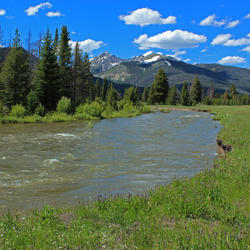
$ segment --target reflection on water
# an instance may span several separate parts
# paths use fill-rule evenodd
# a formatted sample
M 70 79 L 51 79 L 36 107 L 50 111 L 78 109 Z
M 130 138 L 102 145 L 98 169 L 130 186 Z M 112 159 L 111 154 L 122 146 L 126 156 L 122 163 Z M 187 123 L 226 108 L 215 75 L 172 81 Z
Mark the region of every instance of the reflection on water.
M 200 171 L 211 166 L 216 150 L 215 139 L 219 129 L 219 124 L 211 120 L 211 116 L 206 113 L 202 113 L 178 111 L 174 111 L 168 114 L 158 113 L 148 114 L 133 118 L 128 118 L 104 120 L 94 123 L 93 129 L 89 127 L 87 122 L 62 123 L 52 124 L 8 125 L 0 126 L 0 208 L 21 209 L 28 209 L 43 205 L 47 203 L 56 205 L 61 204 L 65 205 L 75 203 L 80 200 L 94 198 L 100 193 L 111 194 L 131 192 L 143 192 L 157 185 L 169 183 L 173 178 L 187 176 L 191 176 Z

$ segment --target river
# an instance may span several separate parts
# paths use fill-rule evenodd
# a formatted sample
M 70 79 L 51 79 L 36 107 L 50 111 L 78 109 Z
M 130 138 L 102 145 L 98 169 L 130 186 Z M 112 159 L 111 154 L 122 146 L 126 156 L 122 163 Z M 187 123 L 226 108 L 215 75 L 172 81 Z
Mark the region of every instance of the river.
M 215 140 L 220 128 L 219 123 L 212 120 L 210 114 L 206 113 L 179 111 L 173 111 L 169 114 L 153 113 L 131 118 L 108 119 L 90 123 L 85 121 L 69 123 L 0 125 L 0 209 L 21 210 L 32 209 L 48 204 L 63 206 L 73 205 L 83 200 L 94 200 L 99 194 L 108 195 L 145 192 L 158 185 L 170 183 L 174 178 L 190 177 L 204 169 L 211 167 L 216 153 L 216 145 Z

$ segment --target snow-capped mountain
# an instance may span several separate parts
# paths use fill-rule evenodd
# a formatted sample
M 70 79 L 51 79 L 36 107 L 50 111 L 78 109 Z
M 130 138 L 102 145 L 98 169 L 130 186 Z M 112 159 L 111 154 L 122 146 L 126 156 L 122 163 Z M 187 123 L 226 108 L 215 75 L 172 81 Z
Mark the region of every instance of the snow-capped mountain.
M 100 55 L 91 59 L 90 58 L 91 64 L 91 69 L 94 74 L 99 73 L 107 70 L 121 63 L 121 62 L 125 62 L 126 60 L 120 58 L 110 54 L 109 52 L 105 52 Z
M 134 61 L 144 64 L 147 64 L 155 62 L 166 56 L 163 56 L 161 52 L 154 53 L 153 51 L 149 51 L 142 55 L 134 57 L 130 59 L 122 59 L 114 55 L 112 55 L 108 52 L 103 53 L 100 55 L 91 59 L 91 68 L 93 73 L 96 74 L 100 74 L 100 73 L 110 69 L 115 66 L 119 65 L 120 63 Z M 170 66 L 171 66 L 170 62 L 165 62 Z

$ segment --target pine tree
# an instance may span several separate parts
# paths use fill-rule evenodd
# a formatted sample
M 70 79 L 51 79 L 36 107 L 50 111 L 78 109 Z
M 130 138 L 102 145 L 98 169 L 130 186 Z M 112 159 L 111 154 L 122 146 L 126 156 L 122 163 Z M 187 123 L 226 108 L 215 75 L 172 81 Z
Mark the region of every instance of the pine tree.
M 83 65 L 81 53 L 78 42 L 77 41 L 74 50 L 73 70 L 73 75 L 72 94 L 72 100 L 74 105 L 76 105 L 81 104 L 79 103 L 83 101 L 82 95 L 83 91 L 83 74 L 82 63 Z
M 141 95 L 140 91 L 138 87 L 135 87 L 135 98 L 136 102 L 135 103 L 136 105 L 140 103 L 141 99 Z
M 82 64 L 82 71 L 83 93 L 83 97 L 86 101 L 86 99 L 93 100 L 94 96 L 94 87 L 93 76 L 91 72 L 91 63 L 89 59 L 89 57 L 87 53 L 85 53 Z
M 182 87 L 180 97 L 180 101 L 181 105 L 185 106 L 189 106 L 190 104 L 190 98 L 188 88 L 187 83 L 185 82 Z
M 113 88 L 112 84 L 110 84 L 107 95 L 107 102 L 108 106 L 115 110 L 117 110 L 117 102 L 118 96 L 117 91 Z
M 57 56 L 58 53 L 59 41 L 59 33 L 58 28 L 56 28 L 54 40 L 53 45 Z
M 104 102 L 106 99 L 108 87 L 108 83 L 106 78 L 104 78 L 101 90 L 101 97 Z
M 63 26 L 61 30 L 61 34 L 60 38 L 58 56 L 59 54 L 59 67 L 61 79 L 60 93 L 61 92 L 60 96 L 71 97 L 72 93 L 71 94 L 72 89 L 71 88 L 72 76 L 71 65 L 72 67 L 71 58 L 71 48 L 69 42 L 70 42 L 70 38 L 69 33 L 67 29 L 67 26 Z
M 201 86 L 200 82 L 197 76 L 195 76 L 194 80 L 191 87 L 190 94 L 190 98 L 193 105 L 197 104 L 201 102 L 202 95 Z
M 148 98 L 148 96 L 149 92 L 148 87 L 145 87 L 143 92 L 142 99 L 143 102 L 147 102 Z
M 99 79 L 97 77 L 95 84 L 95 98 L 100 97 L 101 97 L 101 88 Z
M 160 104 L 164 104 L 166 101 L 168 95 L 169 87 L 167 78 L 165 72 L 164 73 L 163 69 L 159 69 L 158 73 L 155 76 L 154 82 L 152 84 L 149 93 L 149 102 L 152 104 L 158 103 Z
M 26 96 L 27 96 L 30 90 L 31 75 L 29 62 L 29 58 L 27 54 L 21 46 L 20 34 L 18 30 L 16 30 L 15 37 L 12 46 L 8 55 L 3 65 L 0 75 L 0 99 L 2 99 L 2 103 L 10 108 L 13 105 L 20 104 L 24 105 L 26 100 Z
M 137 91 L 135 87 L 131 87 L 129 88 L 128 88 L 125 90 L 124 97 L 123 99 L 125 103 L 132 103 L 133 105 L 137 105 L 139 102 L 138 95 Z
M 60 74 L 59 69 L 51 35 L 48 28 L 43 44 L 41 52 L 41 57 L 38 65 L 36 71 L 34 83 L 35 85 L 35 90 L 38 96 L 39 102 L 48 110 L 54 110 L 58 101 L 60 98 Z
M 237 95 L 237 93 L 235 85 L 231 85 L 230 90 L 230 94 L 232 98 Z
M 168 99 L 168 104 L 172 105 L 176 105 L 178 100 L 178 96 L 176 91 L 176 87 L 177 86 L 173 85 L 169 92 Z

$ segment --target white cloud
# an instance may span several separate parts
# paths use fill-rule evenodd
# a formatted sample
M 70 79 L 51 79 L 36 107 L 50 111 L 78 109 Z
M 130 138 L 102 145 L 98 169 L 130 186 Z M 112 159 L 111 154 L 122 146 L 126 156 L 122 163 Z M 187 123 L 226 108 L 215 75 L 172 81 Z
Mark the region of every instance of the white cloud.
M 246 51 L 246 52 L 250 53 L 250 46 L 248 46 L 244 48 L 243 47 L 242 51 Z
M 184 62 L 188 63 L 189 62 L 192 60 L 188 58 L 189 59 L 185 59 Z
M 217 62 L 220 64 L 238 64 L 246 62 L 245 58 L 244 58 L 237 56 L 227 56 L 225 57 L 224 57 Z
M 228 47 L 233 46 L 239 46 L 246 45 L 250 44 L 250 38 L 242 38 L 238 39 L 231 39 L 224 43 L 223 45 Z
M 0 9 L 0 16 L 4 16 L 6 14 L 6 10 L 4 9 Z
M 236 21 L 232 21 L 228 23 L 226 27 L 229 28 L 233 28 L 237 26 L 240 22 L 239 20 L 234 20 Z
M 211 44 L 214 45 L 221 45 L 229 47 L 238 46 L 248 45 L 250 44 L 250 40 L 249 34 L 246 36 L 249 37 L 249 38 L 231 39 L 229 39 L 233 36 L 230 34 L 223 34 L 219 35 L 215 38 L 213 40 Z
M 175 31 L 168 30 L 168 31 L 158 34 L 154 36 L 150 37 L 146 34 L 141 35 L 139 38 L 135 39 L 134 40 L 133 42 L 139 45 L 139 49 L 144 50 L 152 48 L 169 49 L 173 49 L 190 48 L 197 47 L 199 43 L 203 43 L 207 41 L 207 37 L 203 35 L 198 35 L 191 32 L 179 30 L 173 30 Z
M 250 19 L 250 13 L 248 14 L 243 18 L 247 19 Z
M 202 20 L 200 23 L 201 26 L 212 26 L 219 27 L 225 24 L 226 22 L 226 20 L 217 21 L 216 19 L 216 15 L 214 14 L 212 15 L 211 15 Z
M 211 43 L 213 45 L 222 45 L 229 40 L 232 36 L 231 34 L 219 34 L 221 35 L 217 35 L 213 40 Z
M 204 49 L 200 52 L 204 53 L 208 50 L 206 49 Z
M 49 17 L 60 17 L 64 15 L 60 12 L 58 11 L 56 12 L 48 12 L 46 15 Z
M 187 53 L 185 50 L 179 50 L 173 49 L 175 50 L 172 50 L 174 54 L 169 54 L 166 56 L 170 56 L 176 59 L 177 60 L 181 61 L 183 59 L 179 56 L 182 55 L 183 55 Z
M 78 42 L 79 44 L 79 48 L 84 52 L 90 53 L 91 51 L 96 50 L 105 45 L 104 42 L 100 41 L 96 41 L 91 39 L 89 39 L 82 41 Z M 70 41 L 71 47 L 74 48 L 76 44 L 76 42 L 72 41 Z
M 43 8 L 41 9 L 47 8 L 51 8 L 53 5 L 49 2 L 44 2 L 46 3 L 42 3 L 40 4 L 35 6 L 31 6 L 27 9 L 24 11 L 26 12 L 28 16 L 32 16 L 36 14 L 39 10 L 39 9 Z
M 162 18 L 160 13 L 157 11 L 147 8 L 142 8 L 134 11 L 131 14 L 127 15 L 123 15 L 119 16 L 119 19 L 123 21 L 125 21 L 126 24 L 131 25 L 140 25 L 141 27 L 153 24 L 175 24 L 176 22 L 176 17 L 174 16 L 170 16 L 166 18 Z
M 178 55 L 177 56 L 186 54 L 187 52 L 184 50 L 180 51 L 182 50 L 174 50 L 172 51 L 176 54 L 174 55 Z

